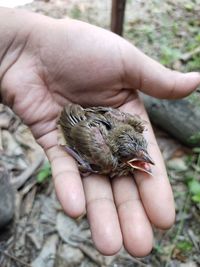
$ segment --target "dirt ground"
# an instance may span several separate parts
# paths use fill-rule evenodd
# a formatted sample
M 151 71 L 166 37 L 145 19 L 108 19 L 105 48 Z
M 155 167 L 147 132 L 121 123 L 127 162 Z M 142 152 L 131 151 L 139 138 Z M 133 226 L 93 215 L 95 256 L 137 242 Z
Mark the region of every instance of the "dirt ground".
M 150 255 L 141 259 L 130 257 L 123 248 L 118 255 L 106 257 L 101 255 L 94 249 L 88 224 L 85 217 L 75 221 L 65 216 L 56 198 L 50 177 L 51 175 L 50 168 L 42 151 L 33 139 L 28 129 L 21 122 L 7 107 L 0 105 L 0 143 L 3 147 L 0 163 L 4 164 L 11 175 L 11 180 L 15 193 L 15 220 L 0 235 L 0 266 L 5 267 L 29 266 L 38 267 L 71 267 L 75 266 L 88 267 L 104 266 L 117 267 L 131 266 L 166 267 L 195 267 L 200 266 L 200 148 L 192 150 L 184 147 L 159 129 L 155 129 L 156 135 L 166 163 L 175 198 L 177 215 L 175 225 L 168 231 L 161 231 L 155 228 L 155 238 L 153 251 Z M 126 13 L 124 28 L 124 37 L 133 43 L 147 54 L 158 60 L 166 66 L 179 70 L 200 70 L 200 57 L 199 53 L 200 41 L 200 0 L 176 0 L 161 1 L 157 0 L 141 1 L 127 0 Z M 22 8 L 57 18 L 63 18 L 68 16 L 88 22 L 109 29 L 110 25 L 111 1 L 105 0 L 84 1 L 72 0 L 38 0 Z

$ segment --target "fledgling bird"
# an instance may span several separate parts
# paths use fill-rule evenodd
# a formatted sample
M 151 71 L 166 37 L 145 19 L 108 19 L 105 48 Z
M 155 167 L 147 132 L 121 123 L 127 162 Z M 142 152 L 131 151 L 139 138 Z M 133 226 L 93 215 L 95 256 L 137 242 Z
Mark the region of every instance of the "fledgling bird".
M 147 142 L 143 135 L 144 128 L 143 121 L 137 116 L 122 112 L 116 109 L 108 107 L 99 107 L 83 108 L 79 105 L 75 104 L 67 104 L 61 113 L 58 123 L 60 127 L 65 140 L 65 149 L 78 163 L 79 170 L 82 174 L 95 173 L 107 175 L 111 177 L 129 175 L 134 173 L 134 168 L 151 174 L 151 169 L 149 164 L 155 164 L 147 152 Z

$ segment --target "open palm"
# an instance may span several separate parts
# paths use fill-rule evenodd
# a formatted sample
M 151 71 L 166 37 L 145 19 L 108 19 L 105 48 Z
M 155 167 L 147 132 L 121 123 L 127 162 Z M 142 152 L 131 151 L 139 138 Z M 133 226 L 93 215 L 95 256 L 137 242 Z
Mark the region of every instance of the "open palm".
M 170 227 L 173 223 L 175 216 L 173 198 L 163 161 L 152 130 L 150 124 L 147 125 L 146 138 L 149 142 L 148 151 L 156 164 L 153 168 L 153 177 L 137 171 L 134 177 L 120 177 L 110 180 L 106 177 L 93 174 L 81 180 L 76 163 L 73 159 L 57 146 L 57 134 L 56 123 L 58 115 L 65 104 L 69 102 L 78 103 L 84 106 L 95 106 L 99 105 L 117 107 L 126 112 L 139 115 L 146 120 L 148 120 L 144 107 L 137 93 L 137 89 L 160 98 L 177 98 L 189 94 L 200 82 L 200 77 L 197 73 L 183 74 L 169 70 L 146 56 L 129 43 L 114 34 L 94 26 L 74 20 L 55 20 L 41 16 L 27 37 L 24 47 L 13 63 L 6 71 L 1 82 L 3 99 L 23 120 L 30 128 L 37 141 L 44 149 L 51 163 L 54 182 L 58 198 L 67 214 L 73 217 L 79 216 L 86 210 L 89 221 L 94 242 L 98 250 L 107 255 L 116 253 L 121 247 L 122 242 L 130 254 L 140 256 L 146 255 L 151 250 L 153 241 L 152 224 L 163 229 Z

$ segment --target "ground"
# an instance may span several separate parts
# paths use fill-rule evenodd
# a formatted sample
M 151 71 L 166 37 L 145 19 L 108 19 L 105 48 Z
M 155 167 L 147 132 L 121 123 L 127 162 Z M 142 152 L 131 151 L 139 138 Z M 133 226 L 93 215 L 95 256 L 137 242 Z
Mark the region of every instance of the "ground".
M 112 267 L 133 266 L 171 266 L 184 267 L 188 266 L 195 267 L 200 265 L 200 227 L 200 151 L 199 147 L 192 150 L 185 147 L 158 129 L 155 129 L 158 141 L 167 165 L 169 177 L 173 188 L 176 204 L 176 221 L 171 230 L 163 232 L 155 229 L 155 241 L 152 253 L 147 257 L 140 259 L 132 258 L 123 249 L 118 256 L 108 257 L 102 257 L 93 247 L 86 218 L 75 221 L 64 215 L 54 193 L 52 181 L 45 178 L 51 176 L 49 165 L 45 163 L 42 168 L 38 169 L 46 159 L 42 151 L 35 143 L 29 131 L 9 109 L 0 105 L 0 141 L 4 150 L 0 162 L 4 161 L 7 169 L 12 175 L 11 180 L 12 184 L 15 188 L 15 219 L 6 232 L 0 234 L 0 266 L 4 267 L 27 266 L 41 267 L 66 266 L 108 266 Z M 182 71 L 200 69 L 200 35 L 199 31 L 200 25 L 200 0 L 174 0 L 162 1 L 157 0 L 141 1 L 127 0 L 126 13 L 124 29 L 124 37 L 129 40 L 146 53 L 167 66 Z M 110 13 L 111 1 L 105 0 L 84 1 L 72 0 L 54 0 L 49 1 L 36 1 L 23 8 L 58 18 L 69 16 L 89 22 L 108 29 L 110 24 Z M 192 95 L 190 100 L 194 101 L 197 99 L 196 95 Z

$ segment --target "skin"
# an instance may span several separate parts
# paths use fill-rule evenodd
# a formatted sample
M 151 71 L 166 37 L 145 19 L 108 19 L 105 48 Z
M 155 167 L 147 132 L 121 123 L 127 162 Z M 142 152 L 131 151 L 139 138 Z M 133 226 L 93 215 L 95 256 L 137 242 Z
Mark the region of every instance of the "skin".
M 57 146 L 57 139 L 56 120 L 63 106 L 68 102 L 78 103 L 84 106 L 92 106 L 99 105 L 117 107 L 126 112 L 139 114 L 143 119 L 149 121 L 146 112 L 137 92 L 140 90 L 150 95 L 161 98 L 181 98 L 192 92 L 200 83 L 200 73 L 192 73 L 184 74 L 167 69 L 145 55 L 127 41 L 108 31 L 82 22 L 69 19 L 57 20 L 39 15 L 21 11 L 4 9 L 0 10 L 0 39 L 3 40 L 0 45 L 0 56 L 1 60 L 0 71 L 1 93 L 3 102 L 12 108 L 30 128 L 36 140 L 44 149 L 51 163 L 54 183 L 58 198 L 68 216 L 77 217 L 86 211 L 88 217 L 95 246 L 102 254 L 109 255 L 117 253 L 123 244 L 129 253 L 136 256 L 145 256 L 151 251 L 153 242 L 152 224 L 161 229 L 166 229 L 172 226 L 175 218 L 174 202 L 172 193 L 161 154 L 155 139 L 150 123 L 147 124 L 148 131 L 144 132 L 149 144 L 149 153 L 157 164 L 152 167 L 153 176 L 137 171 L 135 178 L 125 177 L 116 178 L 110 181 L 107 177 L 92 175 L 81 179 L 74 159 Z

